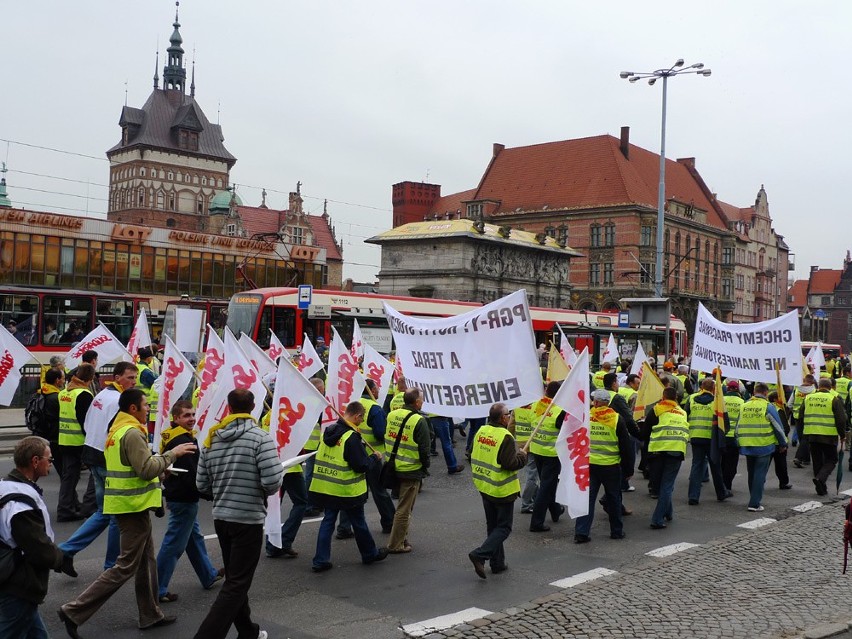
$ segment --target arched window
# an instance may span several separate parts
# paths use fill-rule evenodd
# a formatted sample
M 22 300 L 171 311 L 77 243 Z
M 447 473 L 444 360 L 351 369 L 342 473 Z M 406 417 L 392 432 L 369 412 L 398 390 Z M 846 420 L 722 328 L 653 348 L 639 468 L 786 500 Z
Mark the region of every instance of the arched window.
M 160 190 L 157 193 L 157 206 L 156 208 L 160 209 L 164 209 L 165 196 L 164 191 Z
M 167 218 L 166 222 L 166 226 L 170 228 L 171 228 L 175 227 L 176 223 L 175 219 L 173 218 Z
M 145 198 L 145 190 L 143 186 L 139 186 L 137 190 L 137 204 L 140 206 L 144 206 Z

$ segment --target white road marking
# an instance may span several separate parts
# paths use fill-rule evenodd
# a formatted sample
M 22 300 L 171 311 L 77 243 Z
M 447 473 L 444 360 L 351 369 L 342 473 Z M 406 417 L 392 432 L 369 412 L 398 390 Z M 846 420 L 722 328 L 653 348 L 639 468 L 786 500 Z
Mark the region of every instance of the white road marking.
M 756 529 L 777 522 L 777 520 L 772 518 L 760 518 L 755 520 L 749 521 L 738 525 L 738 527 L 746 529 Z
M 204 539 L 207 540 L 211 540 L 216 539 L 218 538 L 217 534 L 212 534 L 208 535 L 204 535 Z
M 648 556 L 657 557 L 665 557 L 699 546 L 699 544 L 697 544 L 686 542 L 679 543 L 666 546 L 644 553 Z
M 550 585 L 561 588 L 570 588 L 586 582 L 591 581 L 606 576 L 616 574 L 616 571 L 605 568 L 596 568 L 576 575 L 552 582 Z
M 810 501 L 804 503 L 797 506 L 792 507 L 792 510 L 799 512 L 806 512 L 823 506 L 822 502 L 816 501 Z
M 852 497 L 852 489 L 847 489 L 849 490 L 841 491 L 841 495 L 842 494 Z
M 432 632 L 444 630 L 460 624 L 484 617 L 493 613 L 483 609 L 472 607 L 458 612 L 437 617 L 427 620 L 402 626 L 402 630 L 408 635 L 416 637 L 424 636 Z

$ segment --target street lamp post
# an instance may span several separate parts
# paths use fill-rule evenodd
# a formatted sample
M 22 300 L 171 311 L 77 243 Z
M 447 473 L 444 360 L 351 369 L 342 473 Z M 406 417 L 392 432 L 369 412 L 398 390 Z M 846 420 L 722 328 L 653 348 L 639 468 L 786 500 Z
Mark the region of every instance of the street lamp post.
M 683 74 L 698 74 L 706 77 L 711 75 L 711 69 L 704 69 L 704 63 L 697 63 L 684 68 L 684 59 L 678 59 L 671 68 L 646 72 L 621 71 L 620 77 L 633 83 L 643 79 L 648 79 L 650 85 L 654 85 L 659 77 L 663 79 L 662 100 L 661 144 L 657 211 L 656 256 L 656 269 L 654 281 L 655 291 L 655 296 L 659 298 L 663 297 L 664 219 L 665 195 L 665 150 L 666 128 L 667 86 L 668 78 Z

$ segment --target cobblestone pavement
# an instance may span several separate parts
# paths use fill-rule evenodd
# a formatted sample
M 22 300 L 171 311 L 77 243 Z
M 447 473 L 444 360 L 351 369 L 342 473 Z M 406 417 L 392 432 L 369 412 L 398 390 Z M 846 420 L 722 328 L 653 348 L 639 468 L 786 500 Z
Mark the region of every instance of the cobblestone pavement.
M 430 639 L 456 637 L 493 639 L 522 637 L 597 638 L 638 637 L 673 638 L 769 638 L 830 636 L 844 629 L 852 616 L 852 574 L 841 575 L 842 555 L 843 502 L 838 502 L 804 513 L 792 513 L 788 518 L 754 530 L 746 530 L 663 558 L 643 557 L 636 566 L 449 629 L 424 635 Z M 833 630 L 825 625 L 829 622 L 840 622 Z

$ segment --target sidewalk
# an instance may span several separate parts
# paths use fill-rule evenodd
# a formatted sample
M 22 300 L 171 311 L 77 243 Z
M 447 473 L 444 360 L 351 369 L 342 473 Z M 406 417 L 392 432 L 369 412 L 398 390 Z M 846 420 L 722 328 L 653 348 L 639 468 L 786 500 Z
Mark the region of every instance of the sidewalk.
M 25 425 L 24 414 L 24 409 L 0 408 L 0 455 L 11 455 L 18 440 L 27 435 L 31 434 Z
M 826 504 L 806 512 L 785 511 L 762 527 L 740 532 L 704 545 L 691 547 L 666 557 L 640 557 L 633 568 L 596 579 L 471 622 L 426 635 L 430 639 L 457 637 L 491 639 L 530 637 L 626 638 L 631 637 L 680 638 L 775 638 L 849 636 L 844 631 L 852 615 L 852 557 L 849 575 L 842 575 L 844 500 Z
M 11 427 L 21 427 L 25 428 L 24 409 L 20 408 L 4 408 L 0 408 L 0 429 Z

